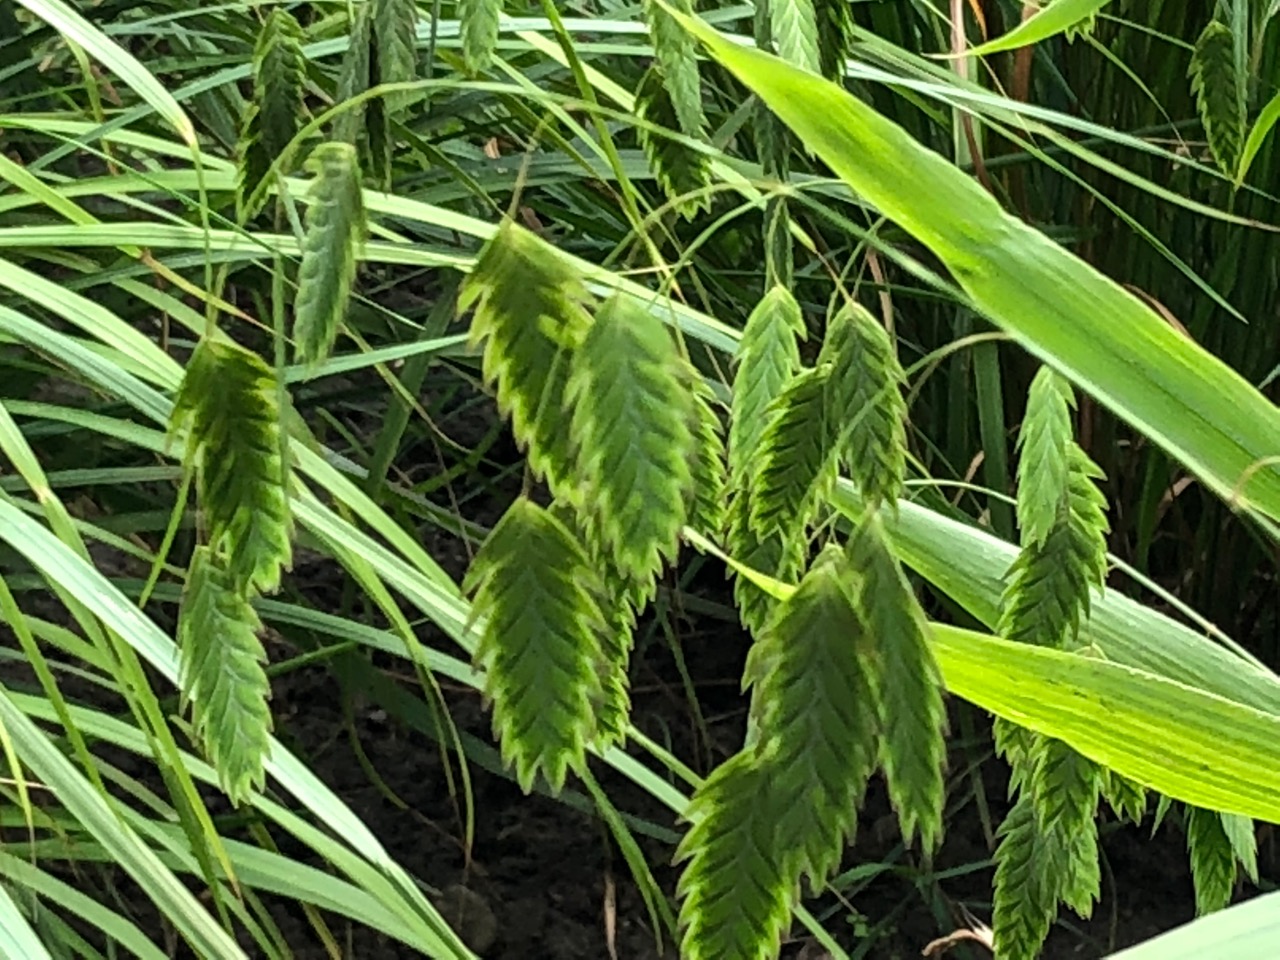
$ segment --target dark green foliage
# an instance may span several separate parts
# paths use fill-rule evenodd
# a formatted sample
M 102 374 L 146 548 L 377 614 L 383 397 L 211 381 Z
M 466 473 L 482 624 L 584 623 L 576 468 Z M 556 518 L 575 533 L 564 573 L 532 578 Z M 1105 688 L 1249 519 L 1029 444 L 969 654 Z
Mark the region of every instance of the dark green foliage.
M 456 8 L 457 17 L 460 23 L 463 57 L 466 69 L 473 74 L 481 73 L 491 65 L 497 46 L 503 10 L 502 0 L 458 0 Z
M 825 390 L 831 367 L 824 365 L 803 372 L 791 381 L 767 411 L 767 423 L 760 442 L 760 459 L 755 478 L 749 489 L 751 529 L 758 539 L 776 534 L 786 538 L 803 537 L 821 498 L 835 480 L 834 462 L 830 456 L 825 420 Z
M 575 356 L 566 395 L 572 410 L 570 429 L 575 449 L 576 469 L 587 534 L 625 579 L 638 585 L 642 597 L 651 597 L 664 562 L 674 558 L 686 516 L 686 499 L 692 488 L 696 438 L 691 429 L 697 411 L 685 378 L 682 359 L 666 323 L 627 295 L 612 296 L 599 309 Z
M 834 316 L 825 338 L 820 362 L 825 360 L 831 368 L 825 401 L 828 441 L 842 466 L 847 470 L 869 505 L 885 502 L 895 509 L 905 485 L 907 441 L 907 409 L 901 390 L 905 378 L 889 333 L 866 309 L 854 301 Z
M 769 960 L 777 955 L 798 892 L 795 878 L 786 875 L 776 847 L 776 822 L 794 799 L 775 789 L 770 773 L 760 770 L 750 753 L 740 753 L 717 768 L 695 792 L 684 818 L 692 823 L 676 854 L 677 862 L 688 860 L 676 890 L 681 898 L 682 960 Z
M 340 326 L 345 318 L 356 275 L 357 253 L 367 231 L 358 163 L 355 149 L 350 144 L 333 142 L 320 145 L 308 161 L 308 169 L 315 173 L 310 192 L 295 308 L 294 337 L 298 359 L 312 367 L 327 358 L 333 347 Z
M 753 685 L 752 711 L 760 733 L 754 750 L 773 787 L 791 800 L 778 814 L 775 850 L 787 859 L 788 868 L 808 876 L 815 887 L 821 887 L 854 835 L 858 808 L 876 761 L 876 743 L 879 721 L 869 668 L 873 661 L 869 653 L 874 642 L 858 619 L 851 591 L 855 576 L 841 550 L 832 544 L 819 555 L 791 598 L 779 606 L 750 653 L 744 680 Z
M 843 78 L 846 64 L 853 46 L 855 25 L 851 0 L 813 0 L 820 54 L 822 75 L 837 82 Z
M 276 380 L 271 370 L 255 355 L 233 344 L 202 340 L 191 357 L 172 415 L 173 429 L 187 431 L 187 455 L 196 472 L 196 486 L 206 540 L 231 589 L 246 596 L 253 591 L 271 592 L 278 586 L 282 569 L 290 564 L 292 531 L 288 501 L 288 471 L 284 451 Z
M 1003 960 L 1036 960 L 1057 914 L 1058 899 L 1049 874 L 1054 858 L 1047 846 L 1052 841 L 1038 827 L 1030 795 L 1023 793 L 1000 826 L 996 862 L 992 925 L 997 954 Z
M 1222 909 L 1229 904 L 1233 893 L 1237 874 L 1235 853 L 1224 829 L 1220 814 L 1188 805 L 1185 809 L 1185 829 L 1195 890 L 1197 913 L 1202 915 Z
M 1247 128 L 1246 105 L 1241 80 L 1237 75 L 1234 49 L 1235 39 L 1230 28 L 1216 20 L 1208 24 L 1196 42 L 1189 72 L 1203 127 L 1213 158 L 1225 174 L 1235 175 Z
M 223 789 L 234 804 L 241 804 L 264 785 L 264 767 L 272 724 L 269 707 L 270 687 L 263 665 L 267 658 L 257 635 L 262 625 L 241 587 L 228 576 L 211 549 L 203 546 L 196 549 L 189 566 L 179 614 L 177 638 L 180 655 L 181 682 L 184 704 L 193 705 L 194 731 L 208 759 L 218 773 Z
M 701 138 L 707 122 L 704 114 L 696 44 L 691 34 L 674 19 L 669 12 L 654 0 L 643 0 L 642 8 L 654 47 L 657 71 L 669 105 L 663 110 L 674 115 L 677 121 L 675 128 L 693 138 Z M 689 0 L 674 0 L 672 5 L 685 12 L 693 12 Z
M 488 537 L 469 569 L 463 588 L 473 595 L 473 614 L 480 624 L 474 662 L 485 672 L 484 693 L 492 702 L 494 733 L 500 740 L 504 762 L 514 767 L 517 780 L 527 793 L 540 772 L 555 793 L 559 793 L 569 772 L 584 765 L 587 746 L 597 734 L 596 708 L 604 698 L 599 668 L 606 655 L 601 642 L 607 628 L 597 602 L 600 591 L 585 551 L 561 522 L 526 498 L 520 498 L 510 507 Z
M 1111 770 L 1103 769 L 1102 794 L 1118 818 L 1137 824 L 1141 823 L 1145 817 L 1148 806 L 1148 795 L 1145 788 L 1131 780 Z
M 930 852 L 938 846 L 943 827 L 946 714 L 943 700 L 941 674 L 929 647 L 926 617 L 895 556 L 889 551 L 878 514 L 873 509 L 864 517 L 848 547 L 852 567 L 860 576 L 856 601 L 876 669 L 882 739 L 880 757 L 891 800 L 898 815 L 904 839 L 910 844 L 918 830 L 923 847 Z
M 657 131 L 652 130 L 643 125 L 636 125 L 637 136 L 658 182 L 675 209 L 688 219 L 710 207 L 711 164 L 709 156 Z M 678 130 L 679 122 L 670 88 L 656 67 L 651 67 L 643 76 L 636 93 L 635 110 L 638 118 L 665 130 Z
M 506 222 L 486 245 L 460 293 L 458 303 L 459 313 L 475 308 L 470 330 L 471 345 L 484 344 L 483 371 L 486 383 L 495 388 L 500 412 L 510 417 L 516 439 L 526 449 L 529 466 L 535 473 L 546 478 L 558 495 L 571 491 L 573 467 L 569 433 L 565 428 L 563 412 L 573 349 L 592 321 L 585 307 L 588 297 L 584 284 L 564 263 L 556 251 L 528 231 Z
M 259 34 L 253 57 L 253 96 L 243 121 L 239 144 L 239 175 L 237 197 L 240 217 L 246 218 L 259 210 L 270 184 L 266 180 L 271 164 L 284 155 L 291 141 L 301 128 L 304 112 L 305 59 L 302 50 L 303 31 L 291 14 L 282 7 L 276 7 L 267 17 Z M 282 166 L 281 173 L 289 173 L 287 164 Z

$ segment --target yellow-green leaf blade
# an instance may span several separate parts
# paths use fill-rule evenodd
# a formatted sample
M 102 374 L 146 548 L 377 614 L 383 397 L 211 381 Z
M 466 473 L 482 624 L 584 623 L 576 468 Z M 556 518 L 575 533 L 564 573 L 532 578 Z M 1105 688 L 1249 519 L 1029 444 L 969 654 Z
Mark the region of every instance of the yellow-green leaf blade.
M 1087 656 L 1015 643 L 948 626 L 933 624 L 933 648 L 950 691 L 1006 719 L 1066 742 L 1085 756 L 1171 798 L 1209 809 L 1227 811 L 1274 822 L 1280 819 L 1280 716 L 1130 667 Z

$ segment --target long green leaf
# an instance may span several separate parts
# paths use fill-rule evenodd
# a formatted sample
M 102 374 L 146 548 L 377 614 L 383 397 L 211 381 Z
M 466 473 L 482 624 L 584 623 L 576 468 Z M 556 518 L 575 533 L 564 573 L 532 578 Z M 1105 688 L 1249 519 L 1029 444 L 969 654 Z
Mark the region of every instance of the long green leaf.
M 1111 589 L 1092 599 L 1090 617 L 1081 624 L 1080 642 L 1098 647 L 1108 659 L 1237 700 L 1269 713 L 1280 715 L 1280 682 L 1275 675 L 1245 660 L 1196 631 Z M 889 513 L 882 516 L 895 552 L 905 563 L 992 630 L 997 623 L 1005 573 L 1017 555 L 1017 548 L 974 526 L 947 518 L 911 502 L 901 501 L 896 515 Z M 833 494 L 833 504 L 853 521 L 860 517 L 864 508 L 851 483 L 841 480 Z
M 99 903 L 70 885 L 14 855 L 0 852 L 0 874 L 13 883 L 42 896 L 47 901 L 56 903 L 61 910 L 74 915 L 82 922 L 97 927 L 140 960 L 165 960 L 166 954 L 149 941 L 139 928 L 124 917 Z M 43 960 L 48 954 L 28 946 L 18 953 L 9 953 L 5 943 L 5 928 L 11 922 L 3 918 L 4 907 L 0 905 L 0 957 L 13 957 L 25 960 Z M 4 888 L 0 887 L 0 897 Z
M 47 951 L 4 885 L 0 885 L 0 957 L 27 960 L 53 960 Z
M 1280 119 L 1280 93 L 1277 93 L 1263 108 L 1251 128 L 1241 153 L 1236 179 L 1237 186 L 1241 185 L 1246 177 L 1254 159 L 1273 128 Z
M 1041 6 L 1040 12 L 1025 20 L 1007 34 L 967 51 L 965 56 L 977 56 L 1006 51 L 1041 42 L 1061 33 L 1068 32 L 1093 16 L 1107 4 L 1110 0 L 1047 0 Z
M 1271 893 L 1184 925 L 1136 946 L 1111 955 L 1109 960 L 1201 960 L 1205 958 L 1228 958 L 1232 960 L 1271 960 L 1276 954 L 1276 945 L 1280 940 L 1280 893 Z
M 1004 210 L 975 180 L 842 88 L 763 53 L 730 42 L 698 19 L 681 18 L 718 60 L 754 92 L 821 158 L 866 200 L 921 241 L 944 262 L 976 306 L 1028 350 L 1060 371 L 1191 469 L 1212 491 L 1240 506 L 1248 502 L 1273 519 L 1280 519 L 1280 471 L 1275 464 L 1280 417 L 1274 405 L 1229 366 L 1178 332 L 1127 290 Z
M 1085 756 L 1167 796 L 1198 806 L 1280 823 L 1280 716 L 1146 672 L 1095 657 L 998 639 L 949 626 L 933 624 L 933 647 L 948 690 L 1010 721 L 1064 741 Z
M 141 96 L 153 109 L 172 124 L 185 143 L 194 149 L 197 145 L 194 126 L 172 93 L 129 52 L 114 42 L 62 0 L 18 0 L 23 6 L 110 69 Z
M 41 730 L 15 706 L 6 690 L 0 689 L 0 723 L 6 727 L 21 758 L 89 832 L 110 851 L 114 859 L 138 884 L 202 955 L 218 959 L 247 960 L 246 955 L 191 893 L 132 830 L 127 827 L 107 802 Z

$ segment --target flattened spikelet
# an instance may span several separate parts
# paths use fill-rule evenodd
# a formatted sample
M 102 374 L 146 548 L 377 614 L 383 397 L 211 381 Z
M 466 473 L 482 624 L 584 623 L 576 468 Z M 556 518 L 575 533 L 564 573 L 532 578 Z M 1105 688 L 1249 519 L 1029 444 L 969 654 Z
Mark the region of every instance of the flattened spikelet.
M 1234 51 L 1235 40 L 1230 28 L 1216 20 L 1208 24 L 1196 42 L 1189 72 L 1201 119 L 1213 158 L 1224 173 L 1234 175 L 1238 165 L 1247 125 L 1246 103 L 1237 73 Z
M 376 81 L 374 70 L 375 53 L 373 35 L 372 4 L 367 2 L 357 6 L 349 31 L 349 45 L 341 65 L 334 100 L 340 104 L 352 100 L 372 87 Z M 346 109 L 335 122 L 334 139 L 358 146 L 364 129 L 367 103 Z
M 796 581 L 803 571 L 807 554 L 807 542 L 798 537 L 788 539 L 777 533 L 761 538 L 757 537 L 750 527 L 748 499 L 744 493 L 736 493 L 730 501 L 726 541 L 731 556 L 748 567 L 787 583 Z M 741 623 L 754 636 L 760 636 L 777 603 L 774 598 L 744 576 L 734 575 L 734 598 Z
M 173 430 L 188 430 L 188 455 L 196 470 L 196 489 L 207 540 L 234 589 L 247 596 L 251 591 L 271 592 L 279 585 L 281 570 L 290 564 L 292 526 L 287 496 L 288 468 L 284 453 L 276 380 L 271 370 L 257 356 L 233 344 L 203 340 L 192 355 L 172 413 Z
M 682 960 L 770 960 L 778 955 L 782 938 L 789 925 L 797 885 L 777 857 L 775 822 L 786 801 L 772 786 L 771 778 L 756 767 L 750 754 L 740 753 L 717 768 L 695 792 L 685 817 L 693 824 L 677 850 L 676 861 L 688 861 L 676 888 L 681 900 Z
M 1227 813 L 1220 813 L 1219 818 L 1237 861 L 1245 875 L 1254 883 L 1258 883 L 1257 840 L 1253 819 L 1242 815 Z
M 1030 797 L 1024 794 L 1005 818 L 998 832 L 992 923 L 996 955 L 1003 960 L 1036 960 L 1058 912 L 1057 897 L 1051 874 L 1054 859 L 1048 850 L 1046 836 L 1038 829 Z
M 825 418 L 825 393 L 831 367 L 825 365 L 802 373 L 791 381 L 767 411 L 767 423 L 760 442 L 760 460 L 754 480 L 749 489 L 751 529 L 759 540 L 777 534 L 787 539 L 803 537 L 821 499 L 835 480 L 835 463 L 831 455 Z
M 692 426 L 696 412 L 692 393 L 685 382 L 683 360 L 665 323 L 629 297 L 619 294 L 604 302 L 576 354 L 566 393 L 573 412 L 570 424 L 582 497 L 588 506 L 587 529 L 590 536 L 625 579 L 638 585 L 643 597 L 652 596 L 658 573 L 676 554 L 694 480 L 690 466 L 696 449 Z
M 769 289 L 748 318 L 736 353 L 729 438 L 729 459 L 731 474 L 735 487 L 744 488 L 758 457 L 761 439 L 767 422 L 767 410 L 800 369 L 799 341 L 804 335 L 804 323 L 800 308 L 789 290 L 781 285 Z
M 470 330 L 471 346 L 483 344 L 482 370 L 486 383 L 495 390 L 500 412 L 510 417 L 515 437 L 525 450 L 529 466 L 537 475 L 545 477 L 557 496 L 571 493 L 574 464 L 564 418 L 565 394 L 576 345 L 592 320 L 585 307 L 589 297 L 581 279 L 567 267 L 554 249 L 529 232 L 508 221 L 485 246 L 459 294 L 458 312 L 475 308 Z
M 418 79 L 417 50 L 417 34 L 418 12 L 416 0 L 367 0 L 372 6 L 373 34 L 377 52 L 377 84 L 401 83 Z M 388 95 L 386 102 L 388 111 L 393 114 L 404 107 L 415 96 L 411 91 Z
M 1057 520 L 1040 546 L 1025 547 L 1009 570 L 997 632 L 1005 638 L 1061 648 L 1077 637 L 1081 618 L 1089 612 L 1091 590 L 1103 586 L 1107 570 L 1105 501 L 1095 482 L 1103 474 L 1073 441 L 1068 451 L 1067 493 L 1058 506 Z
M 1075 400 L 1068 384 L 1046 368 L 1034 380 L 1020 437 L 1018 517 L 1024 547 L 1007 575 L 997 632 L 1010 639 L 1061 648 L 1074 644 L 1082 617 L 1088 614 L 1091 590 L 1103 586 L 1107 567 L 1105 501 L 1095 482 L 1102 473 L 1072 438 L 1070 412 Z M 1099 894 L 1100 876 L 1096 811 L 1105 787 L 1113 804 L 1134 805 L 1132 791 L 1063 742 L 998 722 L 998 745 L 1012 766 L 1011 789 L 1020 795 L 998 850 L 993 923 L 997 952 L 1014 960 L 1034 960 L 1062 902 L 1084 917 L 1089 915 Z
M 1237 872 L 1235 855 L 1218 813 L 1187 805 L 1185 809 L 1185 829 L 1195 891 L 1197 915 L 1204 915 L 1221 909 L 1229 905 L 1234 889 Z
M 1033 381 L 1029 392 L 1027 411 L 1017 442 L 1020 457 L 1018 466 L 1017 511 L 1023 546 L 1042 546 L 1059 523 L 1061 502 L 1068 487 L 1069 451 L 1074 443 L 1071 413 L 1075 405 L 1074 395 L 1067 381 L 1047 367 L 1042 367 Z
M 328 357 L 346 315 L 356 275 L 357 252 L 365 237 L 366 227 L 360 175 L 355 148 L 345 143 L 333 142 L 319 145 L 308 162 L 308 168 L 316 174 L 311 186 L 295 308 L 294 336 L 299 360 L 313 367 Z
M 696 44 L 691 34 L 678 23 L 667 10 L 653 0 L 642 0 L 642 8 L 654 47 L 657 68 L 680 131 L 691 137 L 697 138 L 703 135 L 706 123 L 703 107 Z M 686 0 L 675 0 L 675 6 L 685 12 L 692 13 L 692 5 Z
M 291 14 L 282 7 L 276 7 L 268 16 L 259 34 L 253 57 L 253 95 L 243 123 L 238 150 L 240 159 L 237 196 L 240 218 L 246 219 L 260 210 L 270 184 L 265 181 L 271 165 L 285 153 L 291 141 L 300 129 L 304 113 L 305 59 L 302 50 L 302 29 Z M 287 162 L 281 166 L 281 173 L 289 173 L 289 168 Z
M 688 373 L 693 394 L 693 421 L 691 425 L 696 451 L 691 463 L 692 475 L 692 491 L 687 503 L 688 523 L 705 535 L 718 538 L 724 529 L 727 516 L 726 505 L 728 481 L 723 425 L 714 405 L 714 398 L 710 390 L 693 369 L 689 368 Z
M 593 591 L 602 619 L 600 639 L 601 657 L 596 667 L 600 681 L 599 697 L 594 706 L 596 725 L 595 743 L 599 748 L 622 743 L 625 739 L 630 708 L 629 689 L 629 667 L 637 615 L 646 603 L 633 583 L 628 583 L 606 559 L 593 551 L 576 509 L 568 501 L 558 500 L 550 508 L 551 517 L 561 522 L 586 552 L 588 565 L 594 574 L 582 586 Z
M 1115 814 L 1122 820 L 1126 820 L 1136 825 L 1141 823 L 1145 817 L 1149 801 L 1146 789 L 1133 781 L 1111 770 L 1103 769 L 1102 793 Z
M 817 16 L 814 7 L 814 0 L 767 0 L 770 17 L 771 38 L 779 56 L 796 66 L 814 73 L 822 73 L 822 59 L 820 51 Z
M 583 767 L 587 746 L 597 734 L 595 708 L 604 698 L 598 668 L 605 656 L 601 641 L 606 627 L 596 600 L 600 593 L 585 551 L 563 524 L 527 498 L 515 501 L 489 535 L 469 570 L 463 588 L 473 595 L 473 615 L 481 624 L 474 662 L 485 672 L 484 694 L 492 702 L 494 734 L 499 738 L 504 761 L 515 769 L 516 780 L 527 793 L 540 773 L 555 793 L 561 789 L 569 772 Z
M 924 849 L 933 852 L 942 836 L 943 824 L 946 715 L 943 701 L 941 675 L 929 645 L 925 615 L 895 556 L 889 551 L 878 514 L 868 510 L 849 544 L 850 567 L 861 577 L 856 597 L 860 618 L 874 654 L 882 736 L 880 754 L 891 801 L 896 809 L 904 839 L 910 843 L 918 831 Z
M 858 485 L 865 501 L 872 506 L 884 501 L 893 510 L 905 487 L 907 442 L 907 407 L 901 391 L 905 379 L 890 335 L 866 309 L 854 301 L 836 314 L 828 330 L 819 362 L 831 366 L 824 402 L 824 415 L 830 448 Z
M 710 195 L 707 189 L 711 182 L 710 157 L 661 132 L 637 124 L 637 135 L 656 179 L 674 208 L 688 219 L 710 206 Z M 635 111 L 640 119 L 664 130 L 675 130 L 679 123 L 669 88 L 656 68 L 650 68 L 644 75 L 636 92 Z
M 1040 738 L 1036 762 L 1027 789 L 1034 808 L 1037 828 L 1048 841 L 1047 845 L 1054 853 L 1053 873 L 1057 896 L 1080 916 L 1088 918 L 1100 892 L 1100 874 L 1096 817 L 1102 776 L 1098 766 L 1061 741 L 1050 738 Z
M 837 865 L 856 828 L 857 811 L 875 765 L 879 717 L 868 669 L 873 642 L 856 614 L 850 588 L 855 575 L 840 548 L 832 545 L 819 555 L 791 598 L 777 607 L 764 632 L 750 652 L 745 678 L 754 685 L 752 708 L 760 732 L 755 751 L 773 786 L 792 800 L 778 815 L 776 848 L 819 888 Z
M 473 75 L 481 73 L 489 67 L 492 62 L 498 42 L 503 10 L 502 0 L 459 0 L 456 9 L 460 24 L 464 64 Z
M 264 762 L 268 751 L 271 726 L 269 682 L 263 666 L 267 658 L 257 635 L 262 626 L 251 604 L 221 568 L 208 547 L 198 547 L 189 566 L 179 614 L 177 638 L 180 657 L 180 681 L 184 702 L 193 705 L 194 730 L 225 791 L 234 804 L 243 803 L 264 784 Z

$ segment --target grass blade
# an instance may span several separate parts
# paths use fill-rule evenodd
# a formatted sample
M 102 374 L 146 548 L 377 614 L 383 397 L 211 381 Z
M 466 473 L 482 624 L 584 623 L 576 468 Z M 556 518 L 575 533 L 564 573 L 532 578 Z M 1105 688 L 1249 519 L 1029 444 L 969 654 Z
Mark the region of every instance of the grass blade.
M 1209 809 L 1231 812 L 1274 822 L 1280 821 L 1280 716 L 1137 669 L 1097 658 L 1003 640 L 940 624 L 932 624 L 933 648 L 949 690 L 1006 719 L 1067 743 L 1085 756 L 1173 799 Z
M 185 143 L 194 150 L 198 149 L 194 128 L 188 116 L 171 93 L 146 67 L 126 50 L 111 40 L 62 0 L 17 0 L 28 10 L 60 33 L 69 41 L 77 44 L 93 57 L 113 71 L 155 110 L 171 124 Z

